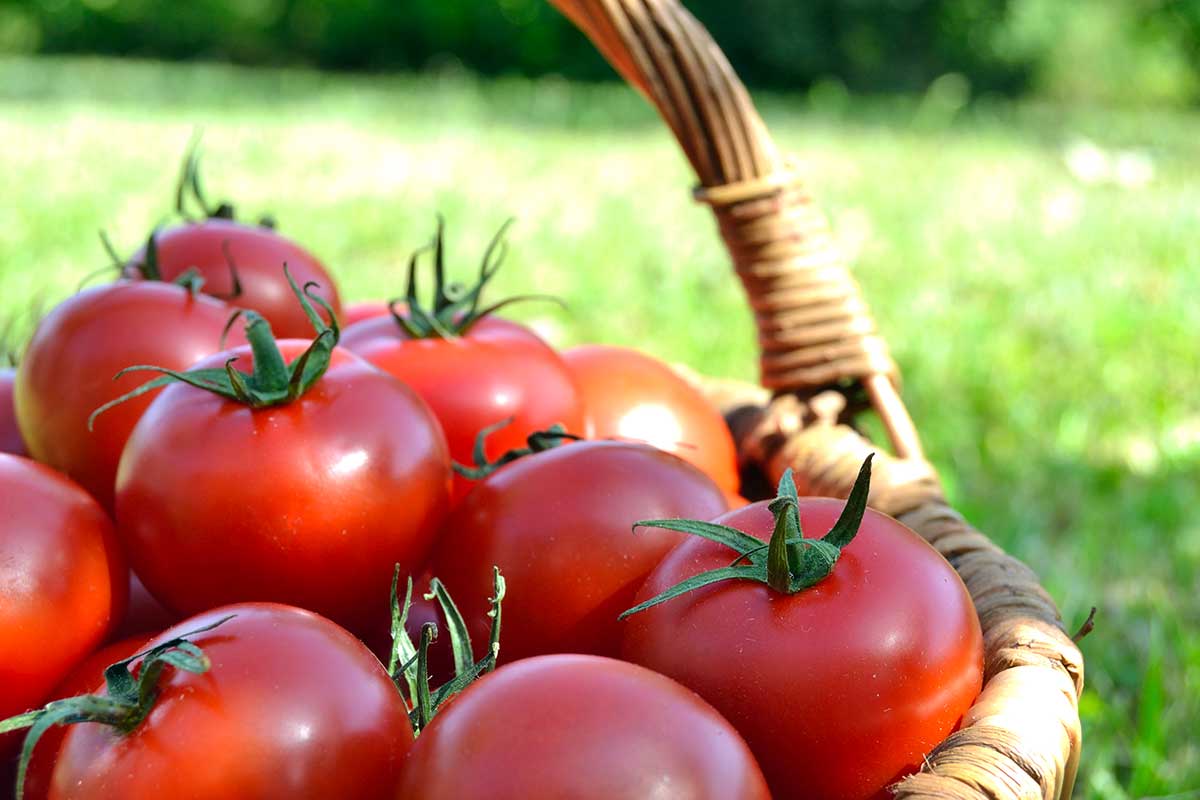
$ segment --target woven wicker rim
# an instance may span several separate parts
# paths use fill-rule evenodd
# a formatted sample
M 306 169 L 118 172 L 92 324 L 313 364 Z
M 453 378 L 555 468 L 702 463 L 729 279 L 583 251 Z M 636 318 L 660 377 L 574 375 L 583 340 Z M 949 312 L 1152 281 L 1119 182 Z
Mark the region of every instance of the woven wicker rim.
M 616 70 L 654 105 L 675 136 L 698 177 L 694 198 L 710 206 L 754 314 L 759 337 L 762 390 L 729 382 L 698 381 L 731 420 L 743 465 L 755 466 L 772 482 L 792 467 L 802 490 L 815 495 L 845 496 L 866 453 L 878 450 L 851 425 L 854 410 L 848 398 L 864 396 L 885 426 L 893 455 L 877 454 L 870 503 L 902 521 L 929 541 L 960 573 L 972 597 L 985 635 L 984 689 L 957 731 L 928 755 L 922 771 L 903 780 L 893 791 L 899 798 L 1070 798 L 1082 745 L 1077 703 L 1083 684 L 1083 659 L 1064 627 L 1057 608 L 1028 566 L 1004 553 L 948 506 L 936 473 L 923 456 L 918 435 L 898 392 L 899 375 L 857 286 L 837 252 L 826 220 L 804 188 L 800 175 L 778 151 L 745 88 L 708 32 L 675 0 L 550 0 L 589 37 Z

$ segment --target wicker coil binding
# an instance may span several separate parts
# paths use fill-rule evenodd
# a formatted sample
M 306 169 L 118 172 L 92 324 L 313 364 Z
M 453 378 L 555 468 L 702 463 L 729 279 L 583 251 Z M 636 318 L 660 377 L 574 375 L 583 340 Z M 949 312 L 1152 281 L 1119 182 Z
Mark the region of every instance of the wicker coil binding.
M 757 468 L 773 484 L 789 466 L 808 494 L 845 497 L 864 456 L 877 448 L 852 427 L 852 401 L 864 394 L 886 428 L 893 455 L 877 455 L 870 503 L 902 521 L 930 542 L 959 571 L 973 599 L 985 637 L 985 687 L 958 730 L 928 755 L 924 768 L 893 788 L 899 798 L 1070 798 L 1082 744 L 1077 705 L 1083 682 L 1083 661 L 1054 604 L 1028 566 L 1002 552 L 948 505 L 936 473 L 923 457 L 918 436 L 898 393 L 898 372 L 855 283 L 838 254 L 826 220 L 771 139 L 746 90 L 709 34 L 676 0 L 550 0 L 585 33 L 622 76 L 656 107 L 698 175 L 695 197 L 711 207 L 755 315 L 761 353 L 761 389 L 729 383 L 700 382 L 730 419 L 744 464 Z

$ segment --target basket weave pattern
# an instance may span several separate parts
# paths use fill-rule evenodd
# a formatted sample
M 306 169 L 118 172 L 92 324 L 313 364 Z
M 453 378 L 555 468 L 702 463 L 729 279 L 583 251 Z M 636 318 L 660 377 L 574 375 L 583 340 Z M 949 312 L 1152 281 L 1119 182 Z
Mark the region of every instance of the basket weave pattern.
M 771 139 L 746 90 L 709 34 L 676 0 L 550 0 L 584 32 L 622 76 L 654 105 L 674 134 L 697 175 L 696 199 L 710 206 L 756 318 L 764 391 L 728 384 L 701 383 L 730 419 L 744 464 L 755 466 L 773 483 L 790 466 L 803 493 L 845 497 L 866 454 L 878 449 L 852 428 L 848 398 L 863 394 L 886 428 L 893 455 L 876 455 L 870 505 L 901 520 L 931 543 L 960 573 L 972 597 L 982 626 L 985 651 L 984 689 L 956 732 L 927 756 L 924 768 L 893 789 L 899 798 L 1070 798 L 1082 744 L 1077 705 L 1083 682 L 1083 662 L 1054 605 L 1029 567 L 1004 553 L 948 506 L 937 475 L 923 457 L 917 433 L 898 393 L 898 373 L 856 284 L 836 250 L 827 221 Z

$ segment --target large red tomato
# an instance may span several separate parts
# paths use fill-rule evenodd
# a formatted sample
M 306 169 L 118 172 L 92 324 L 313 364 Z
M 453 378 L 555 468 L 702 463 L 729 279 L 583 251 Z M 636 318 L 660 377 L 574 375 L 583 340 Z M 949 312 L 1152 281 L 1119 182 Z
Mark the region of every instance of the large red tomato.
M 621 638 L 617 615 L 628 606 L 647 575 L 684 535 L 659 529 L 631 530 L 634 522 L 642 519 L 716 516 L 726 508 L 723 495 L 707 476 L 678 458 L 645 445 L 613 442 L 575 442 L 516 460 L 479 483 L 448 518 L 431 563 L 431 573 L 444 582 L 472 627 L 472 638 L 477 646 L 486 641 L 486 602 L 495 564 L 506 577 L 508 591 L 504 602 L 501 662 L 547 653 L 572 652 L 616 655 Z
M 850 800 L 873 797 L 896 778 L 920 765 L 922 756 L 949 734 L 979 692 L 982 678 L 982 644 L 979 624 L 969 595 L 953 568 L 924 540 L 892 518 L 868 509 L 857 534 L 835 559 L 831 574 L 789 595 L 754 580 L 724 580 L 671 599 L 628 617 L 622 652 L 626 658 L 674 678 L 712 703 L 743 735 L 766 773 L 775 800 Z M 637 595 L 642 602 L 704 571 L 731 567 L 733 551 L 708 539 L 693 538 L 669 553 Z M 725 514 L 716 521 L 766 543 L 776 528 L 776 519 L 765 500 Z M 831 529 L 847 504 L 831 499 L 799 499 L 799 514 L 806 541 L 818 539 Z M 768 556 L 762 549 L 738 562 L 744 571 Z
M 15 455 L 0 454 L 0 509 L 4 510 L 0 531 L 0 720 L 39 705 L 77 662 L 98 646 L 124 612 L 128 571 L 113 533 L 112 525 L 100 507 L 79 486 L 45 466 Z
M 15 370 L 3 367 L 0 371 L 0 453 L 7 453 L 17 455 L 26 455 L 27 450 L 17 425 L 14 402 Z
M 146 374 L 132 373 L 114 381 L 115 373 L 133 364 L 150 364 L 183 371 L 202 358 L 220 350 L 222 331 L 234 310 L 225 303 L 169 283 L 121 281 L 84 290 L 58 305 L 40 322 L 18 369 L 15 400 L 19 427 L 32 457 L 71 476 L 111 511 L 116 468 L 126 439 L 156 393 L 136 397 L 96 419 L 93 431 L 87 428 L 89 415 L 100 406 L 147 382 Z M 244 342 L 239 332 L 231 332 L 232 343 Z
M 88 694 L 99 691 L 104 686 L 104 671 L 110 665 L 134 655 L 146 643 L 148 636 L 139 636 L 120 640 L 101 648 L 79 662 L 50 694 L 48 701 Z M 48 799 L 52 773 L 58 750 L 67 731 L 64 727 L 56 726 L 49 729 L 37 742 L 25 776 L 23 800 L 44 800 Z
M 157 697 L 149 715 L 128 734 L 99 724 L 74 725 L 67 734 L 56 763 L 50 796 L 56 800 L 156 800 L 163 798 L 220 798 L 224 800 L 320 799 L 375 800 L 394 796 L 401 763 L 413 740 L 405 705 L 379 661 L 350 633 L 311 612 L 276 604 L 246 603 L 210 611 L 175 626 L 147 644 L 148 648 L 234 614 L 219 627 L 188 638 L 209 658 L 210 666 L 204 675 L 168 668 L 159 680 Z
M 506 320 L 488 317 L 474 324 L 465 335 L 446 338 L 413 338 L 389 316 L 362 321 L 343 332 L 342 345 L 409 385 L 429 404 L 445 430 L 453 460 L 472 466 L 474 445 L 481 430 L 509 418 L 512 422 L 487 437 L 486 456 L 493 460 L 510 450 L 524 446 L 528 434 L 560 424 L 573 433 L 583 429 L 582 409 L 575 384 L 560 357 L 531 331 Z M 460 499 L 469 489 L 471 481 L 456 475 L 455 496 Z
M 662 362 L 631 349 L 601 345 L 587 345 L 566 350 L 562 356 L 581 390 L 587 422 L 586 435 L 590 438 L 611 438 L 645 442 L 677 455 L 705 472 L 726 492 L 736 496 L 739 486 L 736 447 L 722 415 L 694 388 Z
M 449 504 L 450 470 L 445 441 L 434 416 L 409 388 L 346 351 L 334 347 L 328 369 L 293 401 L 257 408 L 181 383 L 170 385 L 150 407 L 130 437 L 117 475 L 117 527 L 138 575 L 154 595 L 175 612 L 189 613 L 240 600 L 274 600 L 316 610 L 359 632 L 386 610 L 393 567 L 398 561 L 408 574 L 420 570 Z M 282 358 L 294 363 L 310 343 L 286 339 L 279 343 Z M 247 375 L 255 361 L 248 348 L 239 348 L 233 365 Z M 196 366 L 219 370 L 232 355 L 226 352 Z
M 203 291 L 230 300 L 240 306 L 262 313 L 280 338 L 311 336 L 312 328 L 302 308 L 297 303 L 283 270 L 285 264 L 298 285 L 316 282 L 314 293 L 323 298 L 339 314 L 340 306 L 336 287 L 330 275 L 315 257 L 299 245 L 270 228 L 223 219 L 205 219 L 164 229 L 154 234 L 157 269 L 161 280 L 171 281 L 190 269 L 195 269 L 204 279 Z M 140 278 L 146 272 L 138 267 L 148 259 L 144 248 L 133 255 L 125 271 L 128 278 Z M 235 295 L 231 262 L 235 269 L 241 291 Z
M 577 800 L 768 800 L 770 796 L 761 772 L 743 741 L 723 718 L 697 696 L 667 678 L 628 663 L 586 655 L 554 655 L 530 659 L 505 666 L 479 680 L 441 712 L 417 740 L 406 764 L 398 800 L 427 800 L 565 798 Z

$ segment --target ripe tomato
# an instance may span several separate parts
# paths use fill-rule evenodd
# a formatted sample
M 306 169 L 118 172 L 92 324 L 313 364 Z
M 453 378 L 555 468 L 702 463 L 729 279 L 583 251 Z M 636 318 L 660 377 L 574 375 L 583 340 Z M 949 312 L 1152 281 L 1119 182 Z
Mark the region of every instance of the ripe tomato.
M 696 695 L 661 675 L 617 660 L 583 655 L 554 655 L 530 659 L 505 666 L 479 680 L 447 706 L 417 740 L 406 763 L 398 800 L 569 798 L 576 800 L 751 800 L 769 800 L 763 776 L 744 742 L 724 719 Z
M 27 455 L 27 450 L 17 425 L 14 403 L 15 370 L 3 367 L 0 371 L 0 453 L 7 453 L 15 455 Z
M 476 438 L 482 429 L 511 417 L 512 422 L 487 438 L 486 454 L 492 460 L 512 449 L 524 446 L 528 434 L 560 424 L 573 433 L 583 429 L 582 409 L 576 386 L 561 358 L 531 331 L 515 323 L 490 316 L 480 319 L 461 337 L 412 339 L 390 315 L 358 323 L 343 332 L 342 345 L 411 386 L 429 404 L 445 430 L 453 460 L 471 466 Z M 471 480 L 455 475 L 455 500 L 461 499 L 471 487 Z
M 739 486 L 736 446 L 722 415 L 694 388 L 662 362 L 631 349 L 601 345 L 586 345 L 563 351 L 562 356 L 581 390 L 587 419 L 585 431 L 588 438 L 611 438 L 646 442 L 689 461 L 707 474 L 726 492 L 736 496 Z
M 74 478 L 110 511 L 112 507 L 114 481 L 119 458 L 128 436 L 155 393 L 136 398 L 97 418 L 92 432 L 87 427 L 89 415 L 100 406 L 143 384 L 148 377 L 134 373 L 113 381 L 116 372 L 133 364 L 153 364 L 180 371 L 221 348 L 221 334 L 234 309 L 216 299 L 195 295 L 183 287 L 163 282 L 119 282 L 87 289 L 59 304 L 40 322 L 18 369 L 15 395 L 17 420 L 31 456 Z M 232 343 L 244 341 L 239 333 L 231 332 Z
M 703 473 L 678 458 L 645 445 L 614 442 L 576 442 L 519 459 L 482 480 L 448 518 L 431 561 L 431 573 L 444 582 L 468 621 L 475 645 L 486 641 L 486 603 L 495 564 L 507 580 L 500 658 L 504 662 L 544 653 L 575 652 L 615 655 L 620 647 L 620 625 L 616 616 L 629 605 L 647 575 L 684 535 L 659 529 L 631 530 L 639 519 L 714 516 L 725 509 L 724 495 Z
M 393 568 L 398 561 L 409 574 L 421 569 L 448 506 L 451 475 L 444 437 L 428 408 L 409 388 L 346 351 L 334 347 L 328 371 L 293 402 L 256 409 L 182 383 L 168 386 L 149 408 L 129 439 L 117 474 L 117 527 L 136 571 L 152 595 L 182 615 L 241 600 L 274 600 L 312 609 L 360 632 L 386 609 Z M 309 346 L 308 341 L 279 341 L 283 357 L 292 362 Z M 248 347 L 232 350 L 236 367 L 248 375 L 254 360 Z M 222 367 L 232 354 L 223 352 L 197 365 L 197 369 Z
M 982 644 L 979 624 L 969 595 L 953 568 L 930 546 L 898 521 L 868 509 L 855 538 L 842 551 L 829 575 L 811 587 L 787 595 L 750 580 L 728 580 L 700 588 L 628 617 L 622 651 L 625 658 L 674 678 L 712 703 L 746 739 L 763 769 L 775 799 L 848 800 L 873 797 L 894 779 L 919 765 L 923 756 L 950 732 L 978 694 L 982 679 Z M 711 541 L 693 537 L 668 554 L 637 595 L 639 603 L 705 570 L 730 566 L 732 551 Z M 799 511 L 806 539 L 815 539 L 828 532 L 846 504 L 832 499 L 799 499 Z M 766 500 L 730 512 L 716 521 L 768 541 L 776 523 Z
M 283 271 L 284 264 L 301 287 L 311 281 L 318 285 L 314 292 L 325 299 L 337 313 L 340 309 L 337 289 L 330 275 L 315 257 L 299 245 L 269 228 L 223 219 L 206 219 L 182 224 L 159 231 L 154 235 L 157 267 L 162 280 L 171 281 L 193 267 L 204 279 L 203 291 L 232 301 L 239 306 L 256 310 L 265 317 L 279 338 L 312 336 L 312 327 L 303 310 L 297 303 Z M 142 247 L 130 260 L 125 272 L 127 277 L 138 279 L 142 274 L 138 266 L 146 261 L 146 250 Z M 235 268 L 241 291 L 235 298 L 231 262 Z
M 0 720 L 39 705 L 71 668 L 102 641 L 124 611 L 127 570 L 109 520 L 99 506 L 79 486 L 45 466 L 17 456 L 0 454 L 0 508 L 5 516 L 0 528 Z
M 387 316 L 390 312 L 388 302 L 380 300 L 354 302 L 345 306 L 338 321 L 346 328 L 364 320 Z
M 412 741 L 405 705 L 382 666 L 360 641 L 329 621 L 307 611 L 269 603 L 246 603 L 210 611 L 175 626 L 147 644 L 147 648 L 231 615 L 236 615 L 215 629 L 187 638 L 202 649 L 212 666 L 201 675 L 169 668 L 160 677 L 158 695 L 150 715 L 127 735 L 100 724 L 74 725 L 68 732 L 57 759 L 50 796 L 56 800 L 160 800 L 165 797 L 240 800 L 331 798 L 372 800 L 394 797 L 400 764 Z
M 105 646 L 94 652 L 78 663 L 50 694 L 47 701 L 77 696 L 97 692 L 104 686 L 104 670 L 110 665 L 134 655 L 150 637 L 137 636 L 118 641 Z M 24 800 L 44 800 L 48 799 L 52 773 L 59 748 L 67 731 L 66 727 L 56 726 L 49 729 L 37 743 L 27 769 L 24 786 Z

